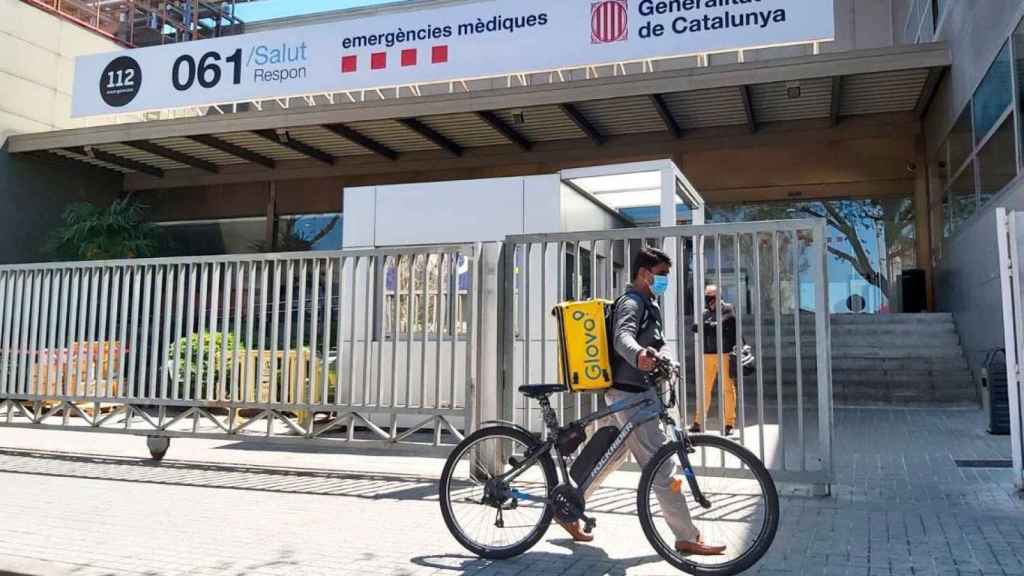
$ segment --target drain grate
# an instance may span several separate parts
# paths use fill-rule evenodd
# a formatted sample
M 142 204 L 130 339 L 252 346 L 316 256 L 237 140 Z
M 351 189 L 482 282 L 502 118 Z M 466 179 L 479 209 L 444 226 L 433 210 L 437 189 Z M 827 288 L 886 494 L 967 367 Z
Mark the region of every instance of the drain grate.
M 1008 459 L 956 459 L 955 464 L 960 468 L 977 468 L 1000 469 L 1008 469 L 1012 468 L 1012 461 Z

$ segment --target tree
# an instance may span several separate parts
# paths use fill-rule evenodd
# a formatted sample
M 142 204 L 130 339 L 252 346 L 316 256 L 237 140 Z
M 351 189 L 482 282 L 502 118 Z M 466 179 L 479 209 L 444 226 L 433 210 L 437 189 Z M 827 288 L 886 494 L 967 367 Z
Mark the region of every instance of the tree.
M 147 221 L 146 207 L 129 196 L 116 200 L 105 208 L 91 203 L 76 203 L 67 207 L 62 216 L 62 224 L 53 233 L 45 250 L 54 260 L 79 261 L 142 258 L 156 256 L 162 244 L 162 233 L 158 227 Z

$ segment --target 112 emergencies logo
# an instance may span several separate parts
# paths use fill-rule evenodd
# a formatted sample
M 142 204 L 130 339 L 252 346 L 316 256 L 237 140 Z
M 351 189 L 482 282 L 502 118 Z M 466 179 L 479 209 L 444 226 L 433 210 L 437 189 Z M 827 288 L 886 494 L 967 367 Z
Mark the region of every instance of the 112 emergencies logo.
M 619 42 L 628 40 L 628 0 L 605 0 L 592 3 L 591 8 L 591 40 L 593 44 L 603 44 Z

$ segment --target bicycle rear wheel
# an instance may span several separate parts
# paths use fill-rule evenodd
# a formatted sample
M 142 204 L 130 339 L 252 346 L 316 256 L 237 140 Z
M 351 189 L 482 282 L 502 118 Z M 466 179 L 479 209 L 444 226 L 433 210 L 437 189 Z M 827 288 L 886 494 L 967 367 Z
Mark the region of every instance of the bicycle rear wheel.
M 677 453 L 678 443 L 664 445 L 644 467 L 638 491 L 638 508 L 641 525 L 649 541 L 663 559 L 682 571 L 699 576 L 732 576 L 749 568 L 761 559 L 773 542 L 779 523 L 779 502 L 775 484 L 762 462 L 749 450 L 729 440 L 714 436 L 696 435 L 689 437 L 695 450 L 690 456 L 700 489 L 712 505 L 706 510 L 693 499 L 688 482 L 681 476 L 676 476 L 680 491 L 662 491 L 662 498 L 683 498 L 693 523 L 706 545 L 726 545 L 725 553 L 717 556 L 684 555 L 675 549 L 676 537 L 661 509 L 661 504 L 655 492 L 656 481 L 680 473 Z
M 439 485 L 441 511 L 448 529 L 460 544 L 478 556 L 489 559 L 505 559 L 521 554 L 537 543 L 550 526 L 554 510 L 547 499 L 557 483 L 557 472 L 549 454 L 545 454 L 528 466 L 511 482 L 500 482 L 495 479 L 521 466 L 524 454 L 537 447 L 537 440 L 524 432 L 511 427 L 497 426 L 480 430 L 466 438 L 452 452 L 445 466 Z

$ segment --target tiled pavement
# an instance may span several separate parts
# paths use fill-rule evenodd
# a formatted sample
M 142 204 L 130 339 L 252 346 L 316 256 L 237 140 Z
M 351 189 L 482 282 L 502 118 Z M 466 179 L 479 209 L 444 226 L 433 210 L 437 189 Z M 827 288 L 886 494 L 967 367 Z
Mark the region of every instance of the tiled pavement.
M 360 574 L 613 575 L 677 574 L 652 553 L 633 514 L 634 494 L 627 488 L 636 478 L 625 473 L 600 497 L 598 538 L 594 545 L 574 545 L 555 528 L 537 548 L 515 560 L 491 564 L 471 557 L 448 536 L 437 508 L 434 483 L 442 465 L 439 460 L 303 450 L 265 451 L 230 443 L 175 439 L 164 465 L 149 465 L 142 439 L 110 435 L 0 429 L 0 569 L 38 576 L 96 576 L 101 575 L 200 576 Z M 969 410 L 837 409 L 834 453 L 836 480 L 831 498 L 785 495 L 780 533 L 770 553 L 751 573 L 779 575 L 1024 575 L 1024 501 L 1012 489 L 1009 470 L 963 469 L 953 465 L 956 458 L 1008 458 L 1009 440 L 985 434 L 981 412 Z

